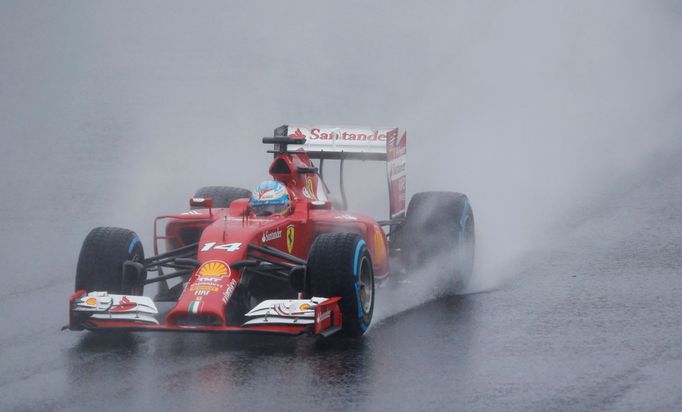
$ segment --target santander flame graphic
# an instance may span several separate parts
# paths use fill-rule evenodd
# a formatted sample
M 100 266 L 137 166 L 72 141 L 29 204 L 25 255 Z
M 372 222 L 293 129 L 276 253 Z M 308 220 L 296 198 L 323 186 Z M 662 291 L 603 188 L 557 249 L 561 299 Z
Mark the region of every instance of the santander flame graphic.
M 294 138 L 306 138 L 306 136 L 301 132 L 300 128 L 297 128 L 294 133 L 288 135 L 290 136 L 287 137 Z
M 112 312 L 121 311 L 126 311 L 135 308 L 137 305 L 137 303 L 130 301 L 125 295 L 120 301 L 118 305 L 114 306 L 111 310 Z

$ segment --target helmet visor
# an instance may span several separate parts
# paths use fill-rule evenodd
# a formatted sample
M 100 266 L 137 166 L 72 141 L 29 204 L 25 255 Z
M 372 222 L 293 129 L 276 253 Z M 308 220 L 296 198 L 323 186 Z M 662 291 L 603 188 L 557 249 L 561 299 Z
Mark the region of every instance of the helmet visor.
M 288 208 L 288 204 L 263 204 L 259 205 L 253 205 L 252 208 L 253 211 L 256 216 L 266 216 L 274 214 L 282 213 Z

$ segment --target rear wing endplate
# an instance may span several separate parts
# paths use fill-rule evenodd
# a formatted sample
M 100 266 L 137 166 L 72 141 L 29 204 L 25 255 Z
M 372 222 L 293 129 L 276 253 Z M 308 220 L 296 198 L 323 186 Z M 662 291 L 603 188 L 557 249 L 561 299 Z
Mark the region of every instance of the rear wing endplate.
M 289 144 L 288 150 L 294 151 L 303 150 L 312 159 L 338 159 L 375 160 L 387 162 L 387 174 L 389 191 L 390 213 L 391 219 L 404 216 L 406 209 L 406 144 L 407 136 L 404 130 L 401 135 L 398 128 L 379 128 L 327 127 L 292 125 L 283 125 L 274 130 L 274 137 L 288 137 L 294 139 L 306 139 L 303 144 Z

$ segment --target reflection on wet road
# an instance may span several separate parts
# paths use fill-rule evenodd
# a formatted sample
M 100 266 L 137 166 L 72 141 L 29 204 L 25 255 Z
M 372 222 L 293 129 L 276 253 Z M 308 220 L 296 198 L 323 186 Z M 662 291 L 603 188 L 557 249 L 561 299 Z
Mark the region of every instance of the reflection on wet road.
M 98 393 L 97 397 L 81 399 L 82 409 L 94 408 L 101 402 L 115 402 L 123 407 L 138 408 L 142 405 L 161 407 L 168 410 L 184 410 L 197 407 L 212 410 L 227 406 L 237 409 L 263 408 L 310 409 L 318 405 L 326 409 L 366 409 L 374 404 L 377 408 L 406 406 L 422 398 L 419 392 L 427 391 L 433 396 L 450 392 L 456 376 L 466 377 L 470 355 L 466 349 L 471 347 L 472 331 L 467 325 L 473 312 L 469 306 L 470 296 L 447 298 L 428 304 L 421 310 L 405 314 L 398 319 L 389 319 L 362 340 L 346 340 L 250 336 L 221 336 L 197 334 L 84 334 L 75 338 L 74 347 L 68 350 L 68 374 L 64 377 L 69 383 L 66 399 L 77 397 L 79 393 Z M 442 350 L 449 347 L 463 350 Z

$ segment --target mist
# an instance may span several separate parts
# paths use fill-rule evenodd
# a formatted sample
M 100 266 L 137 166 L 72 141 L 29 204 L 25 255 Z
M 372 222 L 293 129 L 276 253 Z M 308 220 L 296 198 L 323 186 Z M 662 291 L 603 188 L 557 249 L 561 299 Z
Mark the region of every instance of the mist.
M 3 265 L 0 293 L 0 410 L 90 411 L 100 409 L 187 411 L 192 409 L 283 410 L 680 410 L 682 259 L 682 5 L 679 0 L 473 1 L 201 1 L 65 1 L 1 0 L 0 17 L 0 261 Z M 187 210 L 189 197 L 202 185 L 228 185 L 252 188 L 266 177 L 270 158 L 260 139 L 285 123 L 395 127 L 408 131 L 407 197 L 424 190 L 446 190 L 467 193 L 475 214 L 477 241 L 475 272 L 470 286 L 459 295 L 436 299 L 453 290 L 444 263 L 438 258 L 395 289 L 390 280 L 377 290 L 372 327 L 360 340 L 146 333 L 117 334 L 63 331 L 82 241 L 95 226 L 119 226 L 137 231 L 151 256 L 153 219 L 157 215 Z M 385 170 L 380 163 L 347 162 L 345 170 L 350 209 L 384 220 L 388 212 Z M 330 161 L 324 172 L 333 191 L 338 183 Z
M 474 209 L 477 232 L 477 263 L 470 291 L 488 290 L 515 276 L 515 264 L 527 254 L 559 242 L 575 216 L 589 212 L 590 205 L 611 185 L 655 155 L 679 145 L 681 72 L 679 5 L 670 1 L 474 2 L 455 1 L 415 5 L 409 2 L 312 2 L 205 2 L 201 6 L 163 2 L 72 2 L 58 6 L 11 1 L 0 25 L 14 35 L 0 39 L 4 68 L 2 78 L 3 170 L 19 178 L 2 183 L 8 196 L 3 201 L 3 214 L 19 213 L 9 199 L 20 197 L 35 205 L 45 195 L 74 200 L 74 211 L 44 210 L 42 219 L 62 222 L 79 216 L 67 242 L 74 245 L 72 257 L 59 257 L 65 266 L 75 264 L 79 243 L 93 225 L 125 226 L 140 233 L 149 254 L 152 249 L 151 221 L 158 214 L 182 211 L 198 186 L 229 185 L 251 188 L 266 177 L 270 159 L 259 139 L 285 123 L 398 127 L 408 131 L 408 194 L 431 189 L 466 192 Z M 348 206 L 382 219 L 386 217 L 386 189 L 382 166 L 358 163 L 347 166 Z M 377 182 L 369 187 L 364 184 L 368 174 Z M 62 273 L 58 279 L 72 278 L 73 273 Z M 41 189 L 26 192 L 27 184 Z M 42 113 L 37 120 L 26 113 Z M 103 172 L 114 165 L 116 173 Z

